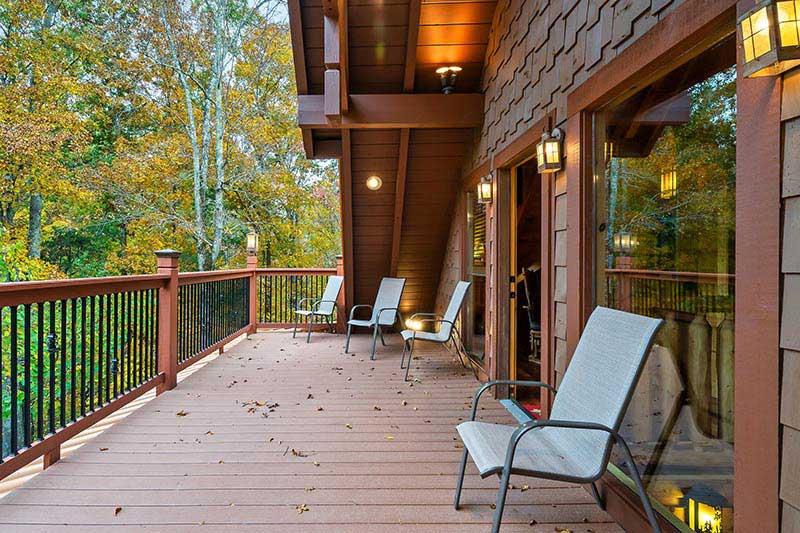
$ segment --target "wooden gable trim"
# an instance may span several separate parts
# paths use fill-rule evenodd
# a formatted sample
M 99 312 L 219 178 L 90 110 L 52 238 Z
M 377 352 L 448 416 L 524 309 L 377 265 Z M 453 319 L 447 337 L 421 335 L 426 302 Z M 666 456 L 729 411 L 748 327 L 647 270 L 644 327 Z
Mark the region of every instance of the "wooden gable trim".
M 308 94 L 308 86 L 303 33 L 302 18 L 300 4 L 300 0 L 288 0 L 288 10 L 293 57 L 297 90 L 298 95 Z

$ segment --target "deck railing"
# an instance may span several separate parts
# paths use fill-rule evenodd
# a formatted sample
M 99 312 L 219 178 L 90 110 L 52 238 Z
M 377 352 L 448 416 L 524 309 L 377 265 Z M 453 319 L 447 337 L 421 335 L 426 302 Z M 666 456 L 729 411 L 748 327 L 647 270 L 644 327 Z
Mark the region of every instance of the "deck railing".
M 0 480 L 41 456 L 46 468 L 59 459 L 61 444 L 155 387 L 157 395 L 176 386 L 178 373 L 241 335 L 255 332 L 260 327 L 284 327 L 291 324 L 293 307 L 301 297 L 320 297 L 328 276 L 341 270 L 341 264 L 335 269 L 259 269 L 254 256 L 249 257 L 247 269 L 225 271 L 178 273 L 178 252 L 160 251 L 158 255 L 158 273 L 147 275 L 0 284 Z

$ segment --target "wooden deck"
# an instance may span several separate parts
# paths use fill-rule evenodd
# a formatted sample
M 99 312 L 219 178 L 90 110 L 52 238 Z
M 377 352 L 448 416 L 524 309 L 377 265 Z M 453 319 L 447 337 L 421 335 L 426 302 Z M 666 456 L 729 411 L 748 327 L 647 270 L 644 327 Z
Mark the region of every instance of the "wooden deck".
M 374 362 L 369 360 L 367 336 L 354 338 L 355 356 L 343 354 L 343 337 L 315 334 L 310 345 L 285 333 L 261 333 L 243 341 L 182 381 L 178 388 L 152 400 L 90 442 L 0 500 L 0 531 L 100 531 L 138 529 L 180 531 L 202 527 L 209 531 L 437 531 L 489 531 L 498 479 L 481 480 L 471 466 L 466 479 L 462 510 L 454 511 L 452 504 L 455 475 L 462 449 L 454 428 L 468 413 L 476 382 L 446 351 L 420 349 L 412 384 L 404 383 L 399 367 L 400 337 L 393 337 Z M 595 505 L 585 489 L 555 482 L 513 479 L 505 514 L 504 531 L 552 532 L 563 531 L 602 533 L 622 530 Z M 513 421 L 499 404 L 488 398 L 480 414 L 483 420 Z

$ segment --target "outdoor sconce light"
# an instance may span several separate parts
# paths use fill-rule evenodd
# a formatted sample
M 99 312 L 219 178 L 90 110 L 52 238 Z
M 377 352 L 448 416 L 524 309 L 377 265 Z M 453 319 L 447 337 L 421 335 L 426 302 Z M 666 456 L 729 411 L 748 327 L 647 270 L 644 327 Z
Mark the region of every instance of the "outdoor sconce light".
M 248 255 L 256 255 L 258 250 L 258 246 L 259 238 L 258 234 L 255 230 L 251 230 L 247 235 L 246 242 L 246 247 Z
M 663 172 L 662 170 L 660 186 L 660 195 L 662 199 L 669 199 L 675 197 L 677 192 L 677 172 L 674 170 L 668 170 Z
M 442 92 L 445 94 L 449 94 L 453 92 L 455 88 L 455 84 L 458 73 L 462 71 L 462 68 L 458 66 L 445 66 L 437 69 L 436 72 L 440 76 L 441 80 Z
M 366 183 L 366 187 L 371 190 L 375 191 L 379 190 L 382 186 L 382 181 L 380 177 L 376 175 L 372 175 L 367 178 Z
M 482 204 L 488 204 L 492 202 L 493 190 L 492 176 L 490 174 L 481 178 L 481 179 L 477 186 L 477 201 Z
M 761 0 L 754 8 L 743 15 L 738 22 L 738 38 L 744 50 L 744 59 L 743 74 L 747 77 L 776 76 L 800 64 L 800 0 Z
M 550 133 L 544 132 L 541 140 L 536 147 L 537 161 L 538 170 L 540 174 L 552 173 L 560 171 L 562 167 L 561 143 L 562 133 L 560 129 L 556 128 Z

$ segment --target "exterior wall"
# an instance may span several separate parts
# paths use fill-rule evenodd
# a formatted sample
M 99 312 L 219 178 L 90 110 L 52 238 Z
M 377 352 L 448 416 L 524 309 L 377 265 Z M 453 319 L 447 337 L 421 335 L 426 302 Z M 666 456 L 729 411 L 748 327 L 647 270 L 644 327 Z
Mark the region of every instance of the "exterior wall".
M 475 139 L 465 160 L 464 174 L 488 162 L 548 116 L 554 117 L 553 125 L 564 128 L 567 117 L 567 95 L 640 37 L 684 0 L 566 0 L 560 2 L 541 0 L 500 0 L 496 9 L 484 68 L 482 89 L 485 94 L 485 120 L 481 133 Z M 567 190 L 565 173 L 554 177 L 552 235 L 554 266 L 553 273 L 552 345 L 557 382 L 566 367 L 568 356 L 566 337 L 567 265 Z M 488 273 L 496 271 L 491 263 L 487 267 L 487 355 L 491 368 L 497 368 L 495 352 L 497 345 L 495 318 L 497 314 L 495 288 L 497 281 Z M 452 246 L 448 246 L 441 279 L 452 279 L 459 274 L 453 268 L 460 263 L 450 256 Z M 491 224 L 487 219 L 487 257 L 492 257 L 490 251 L 495 249 L 495 209 L 490 209 Z M 439 286 L 440 297 L 449 290 L 446 283 Z M 499 377 L 490 371 L 491 377 Z
M 459 194 L 452 211 L 452 219 L 439 282 L 435 308 L 436 313 L 443 314 L 449 302 L 450 297 L 458 281 L 465 279 L 466 273 L 463 268 L 464 264 L 464 258 L 468 248 L 466 241 L 466 200 L 465 195 Z
M 784 213 L 782 259 L 783 303 L 781 327 L 782 375 L 781 398 L 782 450 L 780 495 L 782 502 L 782 532 L 787 533 L 800 533 L 800 157 L 800 70 L 785 77 L 782 112 L 784 127 L 782 198 Z

